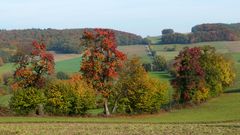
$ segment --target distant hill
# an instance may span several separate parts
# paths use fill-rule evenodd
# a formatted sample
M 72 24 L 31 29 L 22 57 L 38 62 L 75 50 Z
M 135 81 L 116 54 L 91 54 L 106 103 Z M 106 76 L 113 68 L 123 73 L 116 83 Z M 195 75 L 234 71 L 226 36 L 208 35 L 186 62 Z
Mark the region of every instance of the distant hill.
M 181 33 L 175 32 L 171 29 L 165 29 L 162 31 L 162 35 L 159 39 L 160 43 L 159 41 L 158 44 L 186 44 L 202 42 L 219 41 L 236 41 L 240 40 L 240 23 L 228 24 L 219 23 L 215 23 L 211 24 L 204 24 L 193 26 L 190 33 Z M 170 30 L 172 32 L 167 32 Z
M 0 50 L 4 48 L 5 49 L 7 48 L 12 49 L 16 48 L 18 46 L 26 46 L 30 44 L 34 39 L 38 39 L 36 40 L 42 39 L 46 42 L 47 46 L 47 49 L 50 50 L 63 53 L 78 53 L 81 51 L 80 46 L 80 38 L 82 34 L 85 29 L 65 29 L 61 30 L 53 29 L 26 29 L 24 30 L 0 30 Z M 145 40 L 140 36 L 132 33 L 124 32 L 115 30 L 111 30 L 115 33 L 118 46 L 125 45 L 146 44 Z M 87 30 L 92 30 L 94 29 L 87 28 Z

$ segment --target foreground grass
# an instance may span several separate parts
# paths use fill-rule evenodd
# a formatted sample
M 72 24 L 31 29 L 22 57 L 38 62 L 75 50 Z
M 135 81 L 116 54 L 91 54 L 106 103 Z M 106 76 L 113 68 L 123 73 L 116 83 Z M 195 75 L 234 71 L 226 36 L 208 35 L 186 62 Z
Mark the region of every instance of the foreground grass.
M 31 122 L 35 123 L 42 122 L 66 122 L 70 123 L 74 122 L 81 123 L 83 122 L 88 123 L 208 123 L 217 122 L 236 121 L 240 121 L 240 114 L 239 116 L 240 108 L 240 93 L 227 93 L 217 98 L 212 99 L 206 103 L 202 104 L 198 106 L 187 108 L 177 110 L 173 110 L 170 112 L 162 112 L 158 114 L 148 115 L 126 116 L 116 116 L 107 118 L 103 117 L 0 117 L 0 123 L 4 123 L 9 122 L 7 123 L 24 122 Z
M 100 123 L 102 124 L 90 123 L 50 123 L 52 124 L 46 123 L 6 123 L 4 124 L 0 124 L 0 130 L 1 134 L 10 135 L 14 134 L 19 135 L 25 134 L 32 135 L 30 134 L 39 135 L 43 135 L 41 134 L 48 135 L 74 135 L 78 134 L 85 135 L 92 135 L 96 134 L 101 135 L 109 135 L 107 134 L 116 135 L 159 135 L 163 135 L 192 134 L 210 134 L 214 135 L 225 134 L 229 135 L 236 134 L 240 133 L 240 123 L 229 123 L 207 124 L 122 124 L 106 124 Z

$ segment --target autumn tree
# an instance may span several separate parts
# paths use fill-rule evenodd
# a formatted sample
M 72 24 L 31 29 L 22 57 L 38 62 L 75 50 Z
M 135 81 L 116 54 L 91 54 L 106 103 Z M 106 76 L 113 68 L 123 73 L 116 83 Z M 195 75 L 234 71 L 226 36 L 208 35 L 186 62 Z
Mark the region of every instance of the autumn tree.
M 235 74 L 233 63 L 229 58 L 224 57 L 224 55 L 217 53 L 215 48 L 214 47 L 206 46 L 201 48 L 202 50 L 202 54 L 201 59 L 200 61 L 205 73 L 205 78 L 207 85 L 210 90 L 209 96 L 214 97 L 220 95 L 226 87 L 230 86 L 233 82 L 236 75 Z
M 186 48 L 182 51 L 179 54 L 175 59 L 174 67 L 177 73 L 175 78 L 172 80 L 172 84 L 175 89 L 174 99 L 180 102 L 181 103 L 189 102 L 193 101 L 193 102 L 201 100 L 205 100 L 208 93 L 208 89 L 206 89 L 205 85 L 205 81 L 204 76 L 205 78 L 205 73 L 202 67 L 201 66 L 200 60 L 201 56 L 201 49 L 197 47 L 193 47 L 195 48 Z M 194 100 L 194 96 L 196 100 Z M 201 99 L 198 98 L 202 97 L 201 98 Z
M 217 96 L 221 94 L 226 87 L 230 86 L 233 82 L 235 77 L 235 73 L 233 67 L 233 62 L 225 57 L 221 54 L 216 53 L 215 48 L 208 46 L 202 47 L 186 48 L 180 52 L 178 56 L 175 58 L 175 62 L 173 67 L 176 72 L 176 77 L 172 80 L 172 84 L 175 89 L 175 96 L 174 98 L 182 103 L 190 102 L 199 103 L 206 100 L 208 98 Z
M 44 86 L 46 77 L 47 75 L 51 75 L 54 71 L 54 58 L 52 54 L 47 52 L 46 51 L 46 47 L 44 43 L 42 42 L 33 41 L 32 43 L 33 49 L 30 54 L 25 54 L 19 57 L 18 56 L 18 61 L 16 63 L 17 67 L 15 72 L 14 73 L 15 82 L 13 85 L 14 88 L 22 88 L 35 87 L 40 88 Z
M 83 34 L 82 41 L 82 45 L 85 46 L 85 51 L 82 58 L 81 68 L 80 71 L 81 71 L 84 78 L 88 80 L 88 82 L 92 84 L 95 89 L 103 96 L 104 100 L 104 107 L 105 113 L 106 115 L 110 115 L 110 114 L 108 106 L 108 100 L 111 93 L 111 87 L 114 81 L 117 77 L 118 76 L 117 69 L 120 68 L 123 62 L 126 58 L 126 57 L 121 51 L 117 50 L 117 48 L 114 34 L 112 31 L 104 29 L 96 29 L 92 32 L 86 30 Z
M 151 78 L 145 70 L 142 65 L 139 58 L 135 57 L 133 57 L 133 58 L 125 62 L 124 67 L 119 74 L 119 78 L 117 82 L 115 84 L 113 89 L 114 89 L 113 93 L 111 95 L 110 100 L 110 104 L 112 109 L 112 113 L 127 113 L 131 114 L 136 113 L 147 113 L 145 112 L 151 113 L 159 111 L 163 104 L 166 104 L 168 101 L 168 97 L 169 93 L 168 88 L 168 84 L 164 82 L 162 82 L 158 79 L 154 78 Z

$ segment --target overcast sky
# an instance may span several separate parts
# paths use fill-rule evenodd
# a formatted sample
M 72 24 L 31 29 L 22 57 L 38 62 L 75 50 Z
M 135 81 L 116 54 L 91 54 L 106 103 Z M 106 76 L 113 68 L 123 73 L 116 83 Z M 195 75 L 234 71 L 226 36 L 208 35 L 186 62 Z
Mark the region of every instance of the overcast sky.
M 176 31 L 181 32 L 189 32 L 193 25 L 205 23 L 233 23 L 240 22 L 240 0 L 0 0 L 0 29 L 14 29 L 37 28 L 58 28 L 56 29 L 72 28 L 99 27 L 110 28 L 135 33 L 143 36 L 152 35 L 150 36 L 160 35 L 162 29 L 167 28 L 172 28 Z

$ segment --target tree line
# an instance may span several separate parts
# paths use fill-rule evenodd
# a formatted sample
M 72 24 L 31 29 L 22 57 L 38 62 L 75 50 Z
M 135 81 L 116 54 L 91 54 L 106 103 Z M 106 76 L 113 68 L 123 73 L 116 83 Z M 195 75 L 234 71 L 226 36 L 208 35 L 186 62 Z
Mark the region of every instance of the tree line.
M 223 24 L 219 23 L 217 24 L 205 24 L 197 25 L 192 28 L 191 33 L 178 33 L 173 31 L 175 30 L 171 29 L 165 29 L 162 31 L 162 35 L 160 43 L 163 44 L 186 44 L 202 42 L 217 41 L 235 41 L 240 40 L 240 25 L 239 23 L 235 24 Z
M 14 62 L 15 62 L 15 56 L 13 56 L 17 50 L 18 51 L 31 52 L 32 47 L 30 43 L 34 40 L 44 41 L 45 44 L 48 51 L 54 51 L 60 53 L 80 53 L 83 51 L 83 47 L 79 44 L 80 38 L 78 37 L 81 37 L 84 31 L 84 29 L 66 29 L 62 30 L 52 29 L 27 29 L 23 30 L 0 30 L 0 61 L 0 65 L 2 65 L 1 63 Z M 114 33 L 116 37 L 117 46 L 126 45 L 147 44 L 148 42 L 147 40 L 138 35 L 126 32 L 119 31 L 115 30 L 112 30 Z M 88 29 L 89 31 L 93 31 L 93 29 Z

